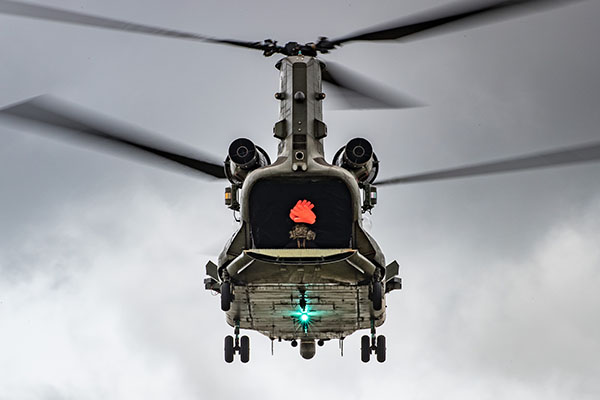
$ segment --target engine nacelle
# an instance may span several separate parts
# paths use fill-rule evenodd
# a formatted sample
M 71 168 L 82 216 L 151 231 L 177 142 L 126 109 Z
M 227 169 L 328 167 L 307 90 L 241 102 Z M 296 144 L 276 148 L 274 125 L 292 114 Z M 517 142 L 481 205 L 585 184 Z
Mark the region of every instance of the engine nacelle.
M 350 141 L 336 153 L 333 160 L 333 164 L 349 170 L 356 178 L 359 182 L 368 183 L 372 183 L 375 179 L 379 170 L 378 160 L 369 141 L 363 138 L 355 138 Z
M 250 171 L 271 164 L 268 154 L 262 148 L 255 146 L 253 142 L 246 138 L 240 138 L 235 140 L 230 144 L 227 157 L 225 161 L 225 169 L 227 177 L 231 183 L 238 184 L 242 183 Z

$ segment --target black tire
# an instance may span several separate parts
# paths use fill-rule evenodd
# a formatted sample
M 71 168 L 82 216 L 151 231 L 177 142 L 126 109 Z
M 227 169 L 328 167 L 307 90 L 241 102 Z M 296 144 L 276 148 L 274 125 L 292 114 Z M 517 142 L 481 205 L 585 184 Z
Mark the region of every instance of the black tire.
M 220 289 L 221 293 L 221 307 L 222 311 L 229 311 L 231 306 L 232 297 L 231 290 L 231 286 L 230 282 L 223 282 Z
M 247 363 L 249 360 L 250 356 L 250 352 L 249 337 L 247 336 L 242 336 L 240 339 L 240 359 L 242 363 Z
M 373 283 L 372 290 L 372 301 L 373 309 L 377 311 L 381 310 L 382 306 L 382 283 L 377 281 Z
M 225 361 L 228 363 L 232 363 L 234 358 L 234 338 L 230 335 L 229 335 L 225 337 L 224 344 Z
M 381 335 L 377 337 L 376 350 L 377 361 L 381 363 L 383 363 L 386 359 L 386 340 L 385 336 Z
M 369 362 L 371 353 L 370 342 L 370 337 L 367 335 L 363 335 L 361 339 L 361 360 L 366 363 Z

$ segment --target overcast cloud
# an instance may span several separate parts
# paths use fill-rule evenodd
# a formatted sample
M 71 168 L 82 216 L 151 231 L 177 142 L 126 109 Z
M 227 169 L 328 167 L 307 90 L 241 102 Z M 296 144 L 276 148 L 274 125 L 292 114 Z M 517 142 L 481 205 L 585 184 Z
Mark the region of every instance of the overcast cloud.
M 88 399 L 307 398 L 365 399 L 376 395 L 409 399 L 597 399 L 600 395 L 600 339 L 600 163 L 513 174 L 381 188 L 371 230 L 390 260 L 399 261 L 405 288 L 388 296 L 387 322 L 378 332 L 388 337 L 388 362 L 361 364 L 358 333 L 346 339 L 343 359 L 333 341 L 320 349 L 312 361 L 303 360 L 289 344 L 275 343 L 275 357 L 271 357 L 269 339 L 251 331 L 251 363 L 223 363 L 223 337 L 231 332 L 215 297 L 203 289 L 204 263 L 215 258 L 236 224 L 222 202 L 223 184 L 177 174 L 45 138 L 0 121 L 0 374 L 0 399 Z M 381 162 L 383 178 L 600 140 L 600 104 L 600 3 L 590 1 L 482 27 L 403 44 L 350 44 L 326 57 L 388 84 L 430 105 L 422 108 L 399 111 L 332 111 L 326 104 L 325 119 L 330 131 L 325 146 L 328 157 L 355 135 L 369 138 Z M 231 140 L 247 135 L 274 155 L 277 144 L 270 131 L 277 118 L 275 58 L 266 59 L 254 51 L 0 16 L 0 107 L 46 92 L 197 147 L 222 158 Z M 336 36 L 449 1 L 305 1 L 298 3 L 267 1 L 51 0 L 47 4 L 90 13 L 222 37 L 251 40 L 310 41 L 321 35 Z

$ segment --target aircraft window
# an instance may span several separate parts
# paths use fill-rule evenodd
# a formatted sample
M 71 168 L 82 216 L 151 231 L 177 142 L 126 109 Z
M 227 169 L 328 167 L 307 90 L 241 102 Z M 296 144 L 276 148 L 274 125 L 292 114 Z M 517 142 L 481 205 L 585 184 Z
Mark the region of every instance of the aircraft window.
M 304 181 L 295 182 L 274 180 L 265 180 L 256 183 L 253 187 L 249 198 L 250 220 L 254 248 L 295 248 L 299 247 L 316 248 L 351 248 L 353 211 L 350 193 L 346 185 L 338 180 L 330 180 Z M 315 224 L 302 224 L 314 234 L 309 234 L 309 239 L 299 241 L 290 237 L 293 230 L 300 233 L 304 229 L 292 221 L 289 213 L 300 200 L 307 200 L 314 205 L 313 211 L 316 216 Z

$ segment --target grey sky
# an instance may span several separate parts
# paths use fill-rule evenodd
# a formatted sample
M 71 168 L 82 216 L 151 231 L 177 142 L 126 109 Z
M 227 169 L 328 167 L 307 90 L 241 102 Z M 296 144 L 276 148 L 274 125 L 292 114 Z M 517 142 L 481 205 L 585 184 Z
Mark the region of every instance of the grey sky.
M 209 398 L 363 398 L 377 394 L 409 399 L 596 399 L 599 395 L 600 314 L 600 163 L 478 178 L 381 188 L 371 228 L 389 260 L 398 259 L 406 288 L 388 296 L 387 322 L 380 330 L 388 339 L 388 362 L 361 364 L 358 333 L 346 339 L 343 359 L 335 343 L 328 343 L 307 363 L 289 345 L 275 343 L 275 357 L 271 357 L 268 339 L 251 331 L 251 364 L 222 362 L 222 339 L 231 332 L 215 298 L 202 288 L 205 262 L 215 257 L 235 225 L 230 212 L 222 204 L 223 184 L 195 179 L 23 132 L 0 122 L 0 210 L 0 399 Z M 381 162 L 383 178 L 600 140 L 600 78 L 600 3 L 592 1 L 499 23 L 403 44 L 351 44 L 326 57 L 388 84 L 430 105 L 423 108 L 399 111 L 331 111 L 326 104 L 325 119 L 330 132 L 325 144 L 328 157 L 353 136 L 369 137 Z M 0 107 L 46 92 L 203 149 L 220 158 L 234 138 L 247 135 L 273 154 L 277 145 L 270 132 L 277 117 L 275 58 L 247 50 L 0 16 Z M 317 2 L 243 1 L 61 0 L 42 3 L 90 13 L 222 37 L 310 41 L 320 35 L 337 36 L 448 1 Z

